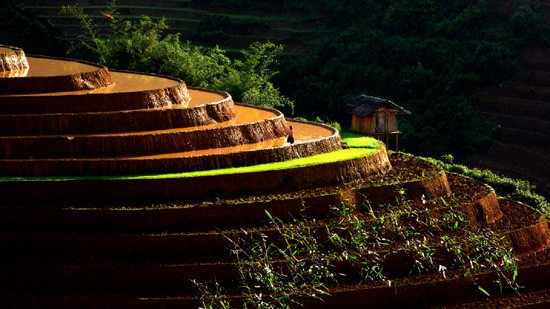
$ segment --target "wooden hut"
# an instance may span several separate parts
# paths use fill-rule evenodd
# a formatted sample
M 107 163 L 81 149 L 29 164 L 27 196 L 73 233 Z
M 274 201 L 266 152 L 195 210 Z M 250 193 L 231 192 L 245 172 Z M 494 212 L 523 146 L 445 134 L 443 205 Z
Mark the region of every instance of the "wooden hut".
M 352 114 L 352 130 L 361 133 L 377 137 L 380 141 L 380 137 L 385 137 L 387 146 L 389 141 L 389 136 L 395 136 L 395 142 L 396 152 L 398 149 L 398 135 L 402 132 L 398 131 L 397 114 L 411 115 L 411 112 L 386 99 L 362 94 L 351 102 L 347 104 L 347 112 Z

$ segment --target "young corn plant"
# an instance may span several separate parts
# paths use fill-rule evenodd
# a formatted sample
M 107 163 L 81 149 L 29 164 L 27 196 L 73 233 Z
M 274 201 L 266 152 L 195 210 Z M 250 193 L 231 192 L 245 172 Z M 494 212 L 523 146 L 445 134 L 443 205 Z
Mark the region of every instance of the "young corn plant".
M 235 266 L 242 284 L 242 293 L 246 304 L 259 308 L 287 308 L 294 304 L 299 304 L 298 297 L 305 296 L 319 298 L 323 295 L 328 295 L 327 282 L 336 281 L 336 275 L 332 270 L 332 264 L 333 258 L 323 250 L 312 228 L 302 221 L 296 220 L 289 224 L 285 224 L 279 219 L 273 217 L 267 213 L 277 234 L 270 236 L 264 233 L 247 233 L 245 237 L 237 237 L 225 236 L 232 246 L 232 253 L 236 260 Z
M 376 212 L 368 202 L 358 206 L 344 203 L 333 208 L 333 215 L 322 225 L 303 219 L 286 223 L 266 212 L 273 228 L 271 233 L 241 231 L 237 233 L 223 235 L 231 245 L 240 284 L 240 293 L 244 299 L 244 305 L 260 308 L 287 308 L 299 304 L 300 297 L 307 296 L 317 298 L 329 294 L 328 284 L 337 284 L 341 274 L 336 273 L 334 264 L 342 261 L 351 264 L 361 275 L 363 281 L 385 280 L 390 286 L 393 282 L 386 277 L 383 267 L 389 254 L 396 253 L 395 249 L 388 250 L 390 244 L 397 241 L 402 244 L 401 250 L 412 258 L 410 273 L 439 273 L 444 278 L 456 272 L 462 271 L 471 276 L 483 271 L 494 271 L 497 275 L 496 282 L 502 290 L 506 285 L 517 291 L 519 287 L 516 282 L 517 272 L 517 261 L 510 246 L 503 237 L 486 228 L 472 231 L 468 221 L 460 210 L 441 201 L 446 207 L 444 212 L 425 209 L 415 209 L 403 194 L 395 204 L 385 205 Z M 226 308 L 229 304 L 222 288 L 215 282 L 209 285 L 195 283 L 202 294 L 199 299 L 206 308 Z M 487 290 L 478 285 L 480 292 L 488 294 Z
M 385 238 L 381 230 L 384 225 L 385 219 L 376 217 L 369 203 L 364 206 L 370 209 L 369 213 L 373 219 L 369 220 L 359 217 L 359 214 L 352 205 L 343 204 L 333 209 L 336 215 L 336 219 L 326 226 L 329 242 L 334 248 L 337 260 L 350 262 L 354 266 L 358 268 L 364 280 L 384 279 L 382 264 L 385 258 L 380 248 L 389 245 L 389 240 Z
M 203 309 L 227 309 L 231 308 L 230 304 L 227 298 L 227 295 L 223 287 L 215 280 L 208 282 L 197 282 L 196 280 L 192 280 L 192 282 L 198 290 L 198 295 L 197 299 L 201 302 Z

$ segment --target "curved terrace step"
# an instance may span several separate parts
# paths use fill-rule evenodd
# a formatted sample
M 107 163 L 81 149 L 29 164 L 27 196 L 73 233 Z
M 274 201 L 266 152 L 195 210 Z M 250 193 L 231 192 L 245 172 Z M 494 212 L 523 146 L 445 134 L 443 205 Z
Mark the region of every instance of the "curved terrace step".
M 473 186 L 477 188 L 471 199 L 480 201 L 495 194 L 491 189 L 471 180 L 456 181 L 454 174 L 449 178 L 433 165 L 419 159 L 392 154 L 390 158 L 392 169 L 380 175 L 376 175 L 363 179 L 355 187 L 339 186 L 322 187 L 306 190 L 298 190 L 281 194 L 269 194 L 249 196 L 242 196 L 236 199 L 205 199 L 198 203 L 187 203 L 176 201 L 166 204 L 151 203 L 123 204 L 99 203 L 89 200 L 63 206 L 48 205 L 42 200 L 29 204 L 20 205 L 2 202 L 0 221 L 0 231 L 55 231 L 100 233 L 105 232 L 131 232 L 146 231 L 150 232 L 179 231 L 207 231 L 217 229 L 227 229 L 265 224 L 267 220 L 265 209 L 274 216 L 286 221 L 305 215 L 315 218 L 323 218 L 333 214 L 331 208 L 344 203 L 363 203 L 366 193 L 390 191 L 395 193 L 375 194 L 372 205 L 393 203 L 398 194 L 395 190 L 396 184 L 392 182 L 384 182 L 382 178 L 390 179 L 400 177 L 401 182 L 398 186 L 407 192 L 407 197 L 419 204 L 423 196 L 433 199 L 443 198 L 450 201 L 456 201 L 450 194 L 452 186 L 458 195 L 465 186 Z M 486 213 L 481 210 L 480 215 L 485 221 Z M 417 177 L 417 173 L 424 176 Z
M 508 114 L 506 115 L 512 114 L 517 116 L 528 117 L 538 119 L 545 120 L 550 118 L 550 102 L 546 101 L 539 101 L 523 99 L 512 98 L 500 96 L 480 96 L 478 99 L 478 105 L 484 110 L 493 113 Z
M 549 165 L 542 162 L 550 160 L 547 153 L 510 144 L 495 142 L 484 155 L 477 157 L 472 163 L 473 166 L 486 169 L 490 169 L 503 174 L 509 177 L 513 177 L 528 180 L 537 186 L 536 191 L 548 194 L 550 192 Z
M 498 142 L 494 142 L 489 150 L 492 155 L 484 157 L 484 160 L 478 160 L 474 163 L 477 165 L 491 165 L 495 164 L 495 167 L 499 167 L 504 164 L 510 171 L 516 170 L 516 172 L 534 175 L 539 175 L 538 179 L 542 181 L 547 180 L 550 173 L 550 156 L 545 151 L 538 151 L 534 149 L 530 149 L 512 144 Z
M 3 232 L 0 239 L 2 247 L 6 249 L 1 257 L 3 262 L 12 262 L 33 261 L 37 263 L 86 263 L 97 260 L 113 263 L 195 263 L 210 261 L 225 261 L 229 258 L 228 243 L 219 233 L 234 233 L 244 236 L 244 231 L 252 232 L 257 229 L 244 227 L 229 230 L 202 232 L 147 234 L 101 234 L 79 233 L 59 233 Z M 543 215 L 524 205 L 510 201 L 505 201 L 503 205 L 504 218 L 491 226 L 491 229 L 502 235 L 506 235 L 512 243 L 517 253 L 521 255 L 530 254 L 544 249 L 549 245 L 550 235 L 546 221 Z M 427 213 L 435 219 L 440 215 L 436 212 L 446 212 L 453 209 L 448 207 L 436 208 Z M 258 229 L 274 238 L 276 233 L 272 226 L 266 226 Z M 471 201 L 462 205 L 457 206 L 457 210 L 465 210 L 478 201 Z M 310 226 L 324 231 L 323 220 L 318 223 L 311 223 Z M 321 239 L 327 236 L 322 233 L 317 236 Z M 476 229 L 476 225 L 473 221 L 471 228 Z M 411 223 L 415 220 L 413 215 Z
M 155 262 L 164 263 L 196 263 L 208 261 L 224 261 L 229 258 L 228 243 L 219 233 L 235 233 L 242 235 L 244 231 L 252 232 L 258 228 L 266 234 L 276 235 L 273 226 L 263 226 L 267 223 L 266 209 L 273 215 L 283 214 L 282 219 L 287 220 L 294 216 L 285 212 L 293 212 L 298 215 L 308 215 L 309 219 L 320 219 L 319 223 L 311 223 L 324 231 L 322 218 L 334 215 L 331 206 L 338 206 L 338 199 L 334 196 L 313 196 L 304 200 L 302 205 L 297 206 L 294 200 L 249 204 L 217 206 L 197 206 L 199 211 L 181 209 L 147 210 L 138 210 L 141 216 L 134 216 L 123 210 L 81 210 L 81 215 L 89 214 L 92 219 L 88 222 L 76 220 L 74 216 L 65 216 L 69 224 L 62 222 L 54 217 L 55 211 L 34 211 L 35 215 L 45 215 L 44 217 L 32 219 L 23 217 L 16 219 L 7 212 L 3 219 L 10 222 L 2 227 L 8 230 L 0 234 L 0 243 L 5 252 L 2 256 L 2 261 L 13 261 L 34 260 L 44 262 L 64 261 L 85 262 L 91 257 L 115 263 L 130 261 L 137 263 Z M 520 230 L 525 225 L 529 227 L 536 226 L 533 233 L 544 231 L 545 220 L 539 228 L 539 222 L 532 209 L 528 209 L 522 205 L 517 205 L 514 214 L 518 214 L 518 209 L 526 209 L 521 214 L 526 216 L 508 216 L 505 223 L 498 223 L 503 215 L 493 191 L 475 196 L 465 196 L 447 197 L 447 202 L 423 204 L 418 200 L 415 212 L 419 216 L 409 216 L 412 224 L 416 218 L 427 215 L 435 219 L 440 217 L 451 210 L 459 210 L 464 214 L 472 229 L 482 226 L 487 226 L 487 220 L 497 229 L 504 233 L 511 229 Z M 180 224 L 163 229 L 161 234 L 142 234 L 151 228 L 142 224 L 149 219 L 164 221 L 174 220 L 173 224 Z M 520 237 L 515 237 L 522 252 L 530 252 L 540 250 L 541 244 L 531 240 L 532 245 L 524 245 L 525 240 Z M 125 223 L 122 217 L 134 221 L 133 233 L 112 233 L 113 230 L 120 231 L 119 222 Z M 457 190 L 470 181 L 460 176 L 453 181 Z M 110 220 L 102 224 L 96 220 L 107 212 L 111 214 Z M 387 215 L 388 207 L 380 210 L 375 210 L 376 216 Z M 215 222 L 226 220 L 230 224 L 213 226 L 211 220 Z M 84 232 L 92 227 L 79 227 L 80 223 L 94 226 L 95 230 Z M 39 225 L 33 229 L 25 226 L 34 223 Z M 487 189 L 478 183 L 480 193 Z M 514 208 L 506 207 L 505 212 L 511 213 Z M 407 213 L 402 213 L 403 219 L 408 222 Z M 243 219 L 249 211 L 254 213 Z M 367 216 L 364 221 L 373 220 Z M 20 228 L 25 231 L 17 232 Z
M 538 149 L 542 151 L 549 150 L 550 140 L 550 135 L 545 132 L 538 132 L 528 131 L 510 128 L 501 126 L 494 129 L 494 136 L 497 141 L 507 144 L 511 144 L 524 147 L 528 149 L 531 148 L 538 147 Z
M 143 73 L 118 71 L 109 74 L 116 83 L 110 86 L 92 90 L 63 90 L 56 92 L 25 94 L 8 94 L 0 91 L 0 114 L 12 115 L 17 114 L 69 113 L 112 111 L 118 111 L 179 106 L 187 107 L 191 99 L 185 83 L 178 79 Z M 56 84 L 55 77 L 42 77 L 47 83 Z M 213 100 L 206 103 L 217 101 Z
M 228 198 L 245 195 L 289 192 L 298 189 L 304 189 L 355 182 L 375 174 L 385 173 L 391 166 L 384 150 L 375 154 L 364 157 L 353 158 L 346 160 L 279 170 L 275 170 L 208 176 L 171 178 L 167 177 L 156 179 L 139 178 L 133 179 L 93 179 L 12 181 L 0 181 L 0 195 L 5 203 L 25 203 L 39 200 L 45 203 L 54 202 L 65 202 L 89 200 L 118 202 L 131 201 L 168 201 L 172 200 L 189 201 L 200 200 L 206 197 L 217 198 Z
M 511 82 L 505 82 L 496 87 L 485 88 L 479 92 L 480 98 L 479 103 L 486 115 L 503 129 L 497 128 L 495 137 L 496 143 L 515 145 L 514 150 L 525 154 L 525 158 L 518 164 L 517 160 L 508 158 L 516 154 L 501 150 L 503 146 L 496 144 L 476 157 L 472 165 L 484 168 L 494 169 L 508 177 L 516 177 L 526 179 L 538 186 L 537 192 L 547 196 L 550 191 L 547 181 L 541 180 L 539 176 L 546 177 L 543 173 L 548 169 L 544 161 L 536 162 L 531 154 L 531 150 L 548 151 L 548 134 L 550 127 L 548 120 L 548 101 L 550 101 L 550 77 L 548 49 L 539 47 L 529 47 L 519 52 L 521 56 L 520 64 L 524 69 L 519 71 Z M 525 135 L 520 134 L 527 131 L 532 132 Z
M 548 86 L 550 78 L 550 71 L 542 71 L 537 68 L 532 70 L 522 70 L 518 72 L 516 78 L 520 83 L 538 86 Z
M 132 132 L 116 134 L 90 134 L 39 136 L 0 136 L 0 148 L 4 152 L 0 155 L 4 159 L 53 158 L 83 158 L 106 157 L 139 156 L 170 153 L 241 145 L 274 139 L 285 136 L 285 118 L 279 111 L 249 107 L 244 113 L 264 114 L 247 123 L 235 124 L 227 122 L 211 127 L 201 127 L 179 128 L 167 130 Z
M 297 131 L 295 138 L 296 142 L 291 146 L 281 137 L 259 142 L 246 143 L 241 145 L 194 150 L 183 152 L 172 152 L 153 155 L 126 157 L 89 158 L 67 159 L 63 158 L 53 159 L 40 159 L 0 160 L 0 174 L 7 176 L 41 176 L 104 175 L 123 175 L 176 173 L 245 166 L 284 161 L 334 151 L 342 149 L 338 131 L 318 124 L 286 121 L 294 126 Z M 236 108 L 249 116 L 250 107 L 240 106 Z M 246 121 L 248 117 L 239 117 L 238 121 Z
M 491 293 L 493 301 L 506 307 L 519 304 L 532 305 L 544 305 L 548 301 L 542 301 L 546 295 L 549 295 L 547 274 L 550 270 L 549 251 L 545 252 L 538 254 L 540 260 L 538 264 L 533 263 L 529 260 L 521 262 L 519 269 L 520 273 L 519 284 L 525 287 L 519 294 L 508 291 L 503 292 L 499 291 L 494 282 L 495 278 L 492 273 L 480 273 L 469 275 L 458 274 L 451 278 L 440 280 L 434 280 L 433 274 L 406 277 L 396 286 L 390 286 L 385 282 L 380 282 L 344 285 L 338 288 L 330 288 L 330 296 L 323 297 L 323 301 L 306 298 L 299 299 L 304 308 L 345 308 L 351 304 L 358 307 L 383 308 L 390 306 L 401 307 L 422 305 L 427 307 L 440 308 L 476 308 L 485 306 L 487 298 L 473 283 L 477 283 Z M 20 292 L 12 293 L 3 297 L 3 304 L 7 306 L 13 305 L 17 307 L 34 308 L 38 304 L 42 307 L 73 307 L 88 306 L 101 308 L 106 307 L 150 308 L 196 308 L 203 305 L 188 293 L 184 293 L 166 296 L 131 296 L 119 294 L 108 295 L 96 293 L 75 293 L 68 295 L 62 295 L 50 293 L 46 295 L 28 292 Z M 176 287 L 181 288 L 181 280 L 178 276 L 179 272 L 174 266 L 174 275 L 169 278 L 165 278 L 164 282 L 173 282 L 170 292 Z M 239 298 L 230 295 L 229 300 L 233 301 L 232 306 L 239 307 Z M 165 272 L 158 270 L 151 273 L 152 277 Z M 98 276 L 105 272 L 104 269 Z
M 338 288 L 328 290 L 331 296 L 323 296 L 321 301 L 309 298 L 303 298 L 303 308 L 339 308 L 348 306 L 376 308 L 417 306 L 426 307 L 433 307 L 440 306 L 447 308 L 447 304 L 460 303 L 471 301 L 480 301 L 483 307 L 486 303 L 480 300 L 487 300 L 487 296 L 480 291 L 478 286 L 482 287 L 494 298 L 517 294 L 507 288 L 500 292 L 499 285 L 495 283 L 496 277 L 491 273 L 481 273 L 469 274 L 461 273 L 448 278 L 442 278 L 436 275 L 432 274 L 405 277 L 394 286 L 383 282 L 344 285 Z M 528 261 L 521 263 L 519 271 L 523 277 L 517 281 L 523 286 L 527 287 L 529 291 L 547 289 L 548 281 L 542 274 L 550 271 L 550 263 L 548 259 L 549 249 L 540 254 L 543 262 L 535 263 Z M 190 305 L 198 303 L 189 298 L 181 300 L 180 304 Z M 163 298 L 164 303 L 175 305 L 178 300 L 171 301 L 167 298 Z M 163 304 L 160 300 L 154 304 L 159 305 Z
M 187 107 L 181 104 L 158 108 L 92 112 L 58 113 L 50 113 L 44 109 L 41 114 L 0 114 L 0 131 L 2 136 L 56 135 L 99 134 L 161 130 L 198 126 L 203 126 L 228 121 L 235 118 L 236 114 L 232 98 L 228 93 L 205 89 L 189 88 L 189 95 L 194 99 Z
M 505 84 L 499 87 L 489 87 L 484 89 L 480 91 L 478 95 L 483 96 L 489 96 L 504 97 L 540 101 L 550 101 L 550 86 L 537 86 L 515 83 L 510 84 Z
M 24 76 L 8 77 L 0 78 L 0 94 L 21 94 L 44 93 L 100 89 L 106 87 L 114 85 L 115 82 L 106 67 L 78 60 L 72 60 L 57 58 L 35 56 L 26 58 L 29 66 L 28 70 Z
M 550 121 L 543 119 L 533 118 L 514 115 L 489 112 L 485 112 L 484 114 L 491 119 L 498 125 L 511 128 L 528 131 L 537 132 L 543 133 L 550 132 Z

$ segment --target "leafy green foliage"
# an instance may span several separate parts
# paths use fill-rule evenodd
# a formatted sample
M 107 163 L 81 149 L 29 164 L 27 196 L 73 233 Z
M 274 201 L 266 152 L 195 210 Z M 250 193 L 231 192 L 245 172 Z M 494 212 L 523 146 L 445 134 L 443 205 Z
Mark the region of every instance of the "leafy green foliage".
M 527 44 L 547 44 L 550 28 L 544 21 L 540 1 L 521 0 L 511 15 L 503 14 L 488 0 L 446 1 L 423 0 L 351 1 L 342 2 L 326 0 L 309 5 L 310 14 L 318 13 L 324 17 L 318 21 L 332 31 L 319 32 L 316 39 L 311 43 L 312 49 L 308 57 L 288 57 L 283 60 L 278 82 L 283 91 L 299 102 L 296 108 L 297 114 L 310 119 L 329 117 L 347 127 L 350 123 L 350 116 L 344 112 L 346 104 L 361 93 L 388 98 L 412 111 L 412 116 L 400 118 L 400 130 L 404 133 L 400 141 L 401 148 L 416 154 L 436 157 L 451 152 L 459 162 L 467 162 L 477 153 L 490 144 L 493 124 L 478 114 L 473 96 L 478 88 L 507 81 L 517 69 L 516 51 Z
M 271 43 L 253 43 L 248 50 L 243 50 L 241 59 L 230 59 L 221 48 L 206 49 L 181 42 L 178 34 L 169 34 L 163 37 L 163 31 L 169 29 L 165 19 L 153 20 L 147 16 L 135 21 L 118 19 L 115 14 L 114 19 L 107 21 L 107 27 L 101 27 L 86 15 L 79 6 L 62 7 L 61 13 L 77 17 L 83 29 L 82 36 L 69 51 L 74 54 L 91 53 L 94 60 L 113 68 L 162 74 L 180 78 L 192 86 L 223 90 L 229 92 L 236 100 L 251 104 L 271 107 L 275 106 L 293 108 L 293 101 L 282 95 L 277 87 L 270 81 L 277 72 L 271 68 L 276 64 L 275 55 L 282 51 L 282 47 Z
M 497 195 L 519 201 L 531 206 L 539 210 L 548 218 L 550 218 L 550 205 L 545 197 L 535 192 L 536 187 L 526 180 L 516 179 L 502 176 L 490 170 L 483 170 L 476 168 L 469 168 L 463 165 L 453 163 L 453 155 L 447 154 L 442 156 L 439 160 L 432 158 L 423 158 L 441 166 L 447 171 L 467 176 L 490 185 L 495 191 Z
M 322 251 L 318 238 L 307 224 L 303 221 L 296 221 L 292 224 L 284 224 L 280 219 L 271 217 L 271 222 L 282 242 L 277 244 L 265 234 L 261 233 L 256 234 L 248 233 L 245 237 L 225 236 L 233 246 L 232 252 L 236 259 L 235 265 L 241 281 L 243 289 L 242 293 L 247 303 L 257 308 L 289 308 L 291 304 L 298 303 L 296 298 L 303 295 L 318 298 L 322 295 L 329 295 L 325 282 L 334 280 L 336 276 L 331 270 L 332 259 L 328 253 Z

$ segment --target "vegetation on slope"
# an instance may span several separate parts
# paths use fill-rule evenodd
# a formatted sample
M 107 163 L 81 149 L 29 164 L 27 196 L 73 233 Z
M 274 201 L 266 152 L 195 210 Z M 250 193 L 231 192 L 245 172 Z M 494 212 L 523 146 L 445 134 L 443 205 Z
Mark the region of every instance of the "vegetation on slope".
M 6 45 L 22 48 L 28 53 L 56 55 L 64 54 L 66 46 L 54 39 L 54 35 L 58 35 L 58 31 L 52 27 L 50 27 L 25 13 L 17 7 L 8 3 L 3 3 L 0 7 L 0 34 L 0 43 Z
M 464 163 L 489 144 L 492 126 L 475 108 L 473 97 L 478 87 L 504 82 L 512 76 L 517 66 L 517 52 L 522 46 L 534 44 L 547 44 L 549 40 L 549 27 L 545 23 L 540 1 L 517 1 L 517 7 L 511 16 L 502 14 L 487 0 L 452 1 L 416 0 L 355 1 L 327 1 L 303 2 L 311 11 L 321 13 L 321 26 L 308 57 L 287 57 L 281 61 L 283 67 L 277 81 L 283 91 L 297 102 L 296 113 L 307 118 L 321 117 L 339 121 L 346 127 L 350 117 L 344 113 L 345 104 L 361 93 L 388 98 L 412 111 L 413 115 L 400 120 L 403 133 L 400 143 L 406 151 L 420 155 L 437 157 L 451 152 L 460 163 Z
M 472 229 L 462 212 L 453 205 L 446 205 L 444 199 L 426 202 L 424 210 L 415 210 L 405 196 L 398 196 L 395 203 L 378 207 L 369 204 L 357 205 L 342 204 L 333 208 L 334 216 L 326 220 L 317 221 L 299 217 L 288 224 L 266 212 L 271 222 L 270 227 L 275 233 L 262 230 L 243 232 L 221 232 L 223 236 L 227 239 L 234 257 L 233 265 L 239 277 L 231 286 L 222 286 L 214 279 L 210 282 L 195 282 L 198 289 L 198 298 L 205 308 L 228 308 L 236 306 L 235 300 L 231 301 L 228 295 L 240 295 L 244 303 L 241 308 L 249 306 L 257 308 L 288 308 L 299 303 L 304 296 L 320 299 L 324 296 L 330 296 L 330 288 L 354 280 L 360 280 L 362 284 L 378 286 L 399 286 L 402 275 L 437 273 L 441 280 L 459 275 L 474 277 L 479 272 L 488 270 L 496 274 L 496 282 L 501 288 L 508 286 L 517 291 L 519 287 L 515 281 L 518 275 L 517 260 L 507 240 L 488 228 Z M 398 254 L 404 254 L 408 257 L 401 267 L 401 272 L 386 268 L 387 262 Z M 444 213 L 434 217 L 429 214 L 437 204 L 445 204 L 446 209 Z M 478 285 L 479 292 L 489 295 L 485 288 Z
M 134 21 L 115 18 L 109 22 L 106 29 L 101 27 L 86 15 L 80 6 L 63 7 L 61 12 L 78 18 L 83 28 L 82 36 L 69 51 L 73 55 L 91 58 L 108 67 L 136 71 L 157 73 L 180 78 L 192 86 L 228 91 L 236 100 L 255 105 L 273 107 L 293 107 L 293 102 L 281 94 L 278 89 L 270 80 L 277 73 L 270 68 L 275 64 L 275 54 L 283 48 L 271 43 L 255 43 L 247 50 L 243 50 L 241 59 L 232 59 L 226 56 L 224 51 L 218 48 L 206 49 L 181 42 L 177 34 L 169 34 L 163 37 L 163 31 L 168 29 L 165 19 L 153 20 L 147 17 Z
M 499 196 L 522 202 L 535 208 L 543 213 L 546 217 L 550 219 L 550 205 L 545 197 L 535 192 L 535 186 L 528 181 L 524 180 L 511 178 L 502 176 L 495 173 L 490 170 L 484 170 L 476 168 L 469 168 L 463 165 L 454 163 L 452 155 L 448 155 L 441 156 L 441 160 L 437 160 L 432 158 L 424 158 L 427 160 L 442 167 L 447 171 L 467 176 L 491 186 Z

